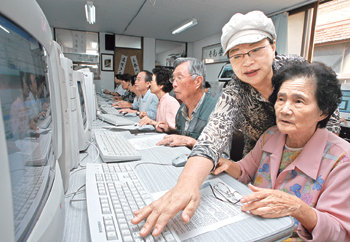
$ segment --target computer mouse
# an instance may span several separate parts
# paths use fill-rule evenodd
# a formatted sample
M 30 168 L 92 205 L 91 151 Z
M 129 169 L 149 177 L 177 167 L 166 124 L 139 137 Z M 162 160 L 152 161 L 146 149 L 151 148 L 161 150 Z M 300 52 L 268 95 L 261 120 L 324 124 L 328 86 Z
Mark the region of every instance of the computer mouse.
M 139 126 L 136 128 L 140 131 L 154 131 L 155 129 L 156 128 L 152 125 L 142 125 L 144 126 Z
M 181 154 L 181 155 L 177 157 L 172 160 L 172 165 L 176 167 L 181 167 L 185 166 L 186 163 L 188 158 L 188 154 Z

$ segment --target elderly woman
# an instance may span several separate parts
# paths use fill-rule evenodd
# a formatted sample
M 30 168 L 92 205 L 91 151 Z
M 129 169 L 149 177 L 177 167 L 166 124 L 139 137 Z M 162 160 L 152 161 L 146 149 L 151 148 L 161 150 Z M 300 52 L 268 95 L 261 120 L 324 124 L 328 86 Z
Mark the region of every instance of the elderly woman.
M 159 101 L 157 108 L 156 120 L 153 120 L 146 115 L 139 121 L 139 126 L 141 126 L 149 124 L 155 127 L 157 131 L 162 132 L 162 129 L 157 128 L 160 122 L 166 123 L 171 129 L 175 129 L 175 120 L 176 114 L 180 106 L 179 102 L 173 97 L 168 94 L 173 89 L 172 84 L 170 80 L 172 74 L 170 70 L 163 68 L 155 68 L 153 71 L 152 82 L 151 80 L 150 91 L 158 97 Z
M 245 183 L 251 182 L 255 185 L 249 185 L 253 193 L 242 198 L 242 210 L 257 215 L 268 218 L 280 217 L 288 215 L 295 217 L 295 232 L 292 237 L 299 237 L 304 240 L 323 241 L 350 241 L 350 187 L 348 183 L 348 179 L 350 172 L 350 144 L 325 129 L 327 121 L 340 102 L 341 93 L 336 74 L 327 67 L 319 63 L 312 64 L 296 64 L 285 68 L 274 77 L 275 89 L 270 98 L 271 102 L 274 103 L 277 126 L 268 129 L 260 138 L 252 151 L 243 159 L 237 163 L 221 159 L 213 173 L 218 174 L 225 171 L 232 176 Z

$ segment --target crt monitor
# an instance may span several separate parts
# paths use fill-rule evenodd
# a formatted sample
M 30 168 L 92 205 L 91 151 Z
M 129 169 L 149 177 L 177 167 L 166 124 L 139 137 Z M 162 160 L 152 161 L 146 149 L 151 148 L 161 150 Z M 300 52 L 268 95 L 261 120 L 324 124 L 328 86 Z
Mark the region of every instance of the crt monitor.
M 84 80 L 84 74 L 81 72 L 77 71 L 73 71 L 73 79 L 76 86 L 77 106 L 77 111 L 78 121 L 77 125 L 79 146 L 79 151 L 84 151 L 88 148 L 90 140 L 91 130 L 91 123 L 88 117 L 89 117 L 89 110 L 87 107 L 87 103 L 86 88 Z
M 87 108 L 89 109 L 88 114 L 89 112 L 89 117 L 88 117 L 90 122 L 96 120 L 96 112 L 95 101 L 93 77 L 94 77 L 93 73 L 91 72 L 89 68 L 82 68 L 84 69 L 79 69 L 78 71 L 83 73 L 85 86 L 86 88 Z
M 66 92 L 63 94 L 67 94 L 67 99 L 66 103 L 68 110 L 67 109 L 68 114 L 66 115 L 64 120 L 69 123 L 70 127 L 62 133 L 66 133 L 64 140 L 69 136 L 71 140 L 69 148 L 69 141 L 66 145 L 64 142 L 63 146 L 66 146 L 66 150 L 70 150 L 71 154 L 71 158 L 69 166 L 69 170 L 75 168 L 77 163 L 79 163 L 79 151 L 78 132 L 76 128 L 74 128 L 78 121 L 77 112 L 77 106 L 76 95 L 73 82 L 73 64 L 71 60 L 67 58 L 61 52 L 60 57 L 60 61 L 65 78 L 64 79 L 64 85 Z
M 348 123 L 348 127 L 349 126 L 350 120 L 350 84 L 346 83 L 341 85 L 342 97 L 339 107 L 340 116 L 345 119 Z
M 77 132 L 74 128 L 75 119 L 73 119 L 74 112 L 72 112 L 72 106 L 70 98 L 70 84 L 72 76 L 73 68 L 72 70 L 73 63 L 64 57 L 60 46 L 56 41 L 52 41 L 53 48 L 52 49 L 52 55 L 54 60 L 55 60 L 53 64 L 56 65 L 57 73 L 57 81 L 59 93 L 57 94 L 60 96 L 61 104 L 62 130 L 62 152 L 58 160 L 61 171 L 64 187 L 65 192 L 67 191 L 69 182 L 69 177 L 72 163 L 79 159 L 79 152 L 77 147 L 74 143 L 77 136 Z
M 64 221 L 63 196 L 63 187 L 60 170 L 57 164 L 57 156 L 59 155 L 58 142 L 55 138 L 57 130 L 57 104 L 54 89 L 53 72 L 50 55 L 51 47 L 51 32 L 47 20 L 35 0 L 24 1 L 18 0 L 3 0 L 0 6 L 0 148 L 1 153 L 0 166 L 1 187 L 0 192 L 0 232 L 2 241 L 61 241 L 63 236 Z
M 231 80 L 233 75 L 234 75 L 234 73 L 232 67 L 230 63 L 227 63 L 223 65 L 218 76 L 218 81 L 222 82 L 226 82 Z

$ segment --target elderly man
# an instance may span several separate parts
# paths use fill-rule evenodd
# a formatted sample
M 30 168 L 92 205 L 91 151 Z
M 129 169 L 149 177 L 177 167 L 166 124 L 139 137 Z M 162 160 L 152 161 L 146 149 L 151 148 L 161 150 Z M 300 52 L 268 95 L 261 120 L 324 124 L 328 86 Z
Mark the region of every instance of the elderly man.
M 218 96 L 213 96 L 204 92 L 205 74 L 204 66 L 202 62 L 194 58 L 180 58 L 175 61 L 174 66 L 175 67 L 172 79 L 175 97 L 183 102 L 176 115 L 176 130 L 171 130 L 165 122 L 162 122 L 157 125 L 157 130 L 162 132 L 174 132 L 178 133 L 165 136 L 163 140 L 158 143 L 159 145 L 180 146 L 185 146 L 192 148 L 207 123 L 209 116 L 214 108 L 218 98 Z
M 156 115 L 157 107 L 159 101 L 156 95 L 152 93 L 151 94 L 150 87 L 152 79 L 152 73 L 148 71 L 144 70 L 140 72 L 139 72 L 136 78 L 135 83 L 135 87 L 140 93 L 140 97 L 139 102 L 137 102 L 133 103 L 132 108 L 133 109 L 121 109 L 120 112 L 135 113 L 141 117 L 143 117 L 147 115 L 148 117 L 154 120 L 156 119 Z

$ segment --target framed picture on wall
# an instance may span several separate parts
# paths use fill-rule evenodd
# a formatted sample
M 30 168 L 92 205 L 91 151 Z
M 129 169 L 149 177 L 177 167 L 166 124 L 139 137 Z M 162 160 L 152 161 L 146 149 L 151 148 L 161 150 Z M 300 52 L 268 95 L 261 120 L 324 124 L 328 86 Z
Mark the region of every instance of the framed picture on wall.
M 228 60 L 227 56 L 222 54 L 224 53 L 224 52 L 220 43 L 216 44 L 203 47 L 202 50 L 202 58 L 205 64 L 208 64 L 222 62 L 227 62 Z
M 142 49 L 122 48 L 116 47 L 115 50 L 115 73 L 118 74 L 123 74 L 127 73 L 131 75 L 135 75 L 139 73 L 143 68 L 143 53 Z
M 114 55 L 112 54 L 101 54 L 101 70 L 104 71 L 114 71 Z

